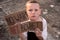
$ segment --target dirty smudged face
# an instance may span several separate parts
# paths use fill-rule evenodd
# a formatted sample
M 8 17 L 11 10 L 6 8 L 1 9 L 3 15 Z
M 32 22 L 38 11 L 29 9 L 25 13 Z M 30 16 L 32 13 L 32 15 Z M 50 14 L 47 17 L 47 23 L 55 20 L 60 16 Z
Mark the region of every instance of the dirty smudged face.
M 38 20 L 40 15 L 41 15 L 41 10 L 39 4 L 35 3 L 28 3 L 26 6 L 26 11 L 29 19 L 32 20 Z

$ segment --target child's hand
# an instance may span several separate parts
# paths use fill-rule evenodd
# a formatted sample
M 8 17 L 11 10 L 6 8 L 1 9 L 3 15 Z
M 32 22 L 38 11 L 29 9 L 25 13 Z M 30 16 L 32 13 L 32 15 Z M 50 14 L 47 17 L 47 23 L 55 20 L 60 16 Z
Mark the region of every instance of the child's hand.
M 36 28 L 35 31 L 35 33 L 37 37 L 42 36 L 42 30 L 41 32 L 39 28 Z
M 39 40 L 43 40 L 42 33 L 43 32 L 39 30 L 41 29 L 37 28 L 35 29 L 35 33 Z

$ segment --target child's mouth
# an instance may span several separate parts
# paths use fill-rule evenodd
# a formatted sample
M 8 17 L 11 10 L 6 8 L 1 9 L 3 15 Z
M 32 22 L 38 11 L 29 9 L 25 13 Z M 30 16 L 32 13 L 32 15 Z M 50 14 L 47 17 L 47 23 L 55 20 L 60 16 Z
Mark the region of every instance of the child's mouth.
M 33 16 L 31 17 L 35 17 L 37 16 Z

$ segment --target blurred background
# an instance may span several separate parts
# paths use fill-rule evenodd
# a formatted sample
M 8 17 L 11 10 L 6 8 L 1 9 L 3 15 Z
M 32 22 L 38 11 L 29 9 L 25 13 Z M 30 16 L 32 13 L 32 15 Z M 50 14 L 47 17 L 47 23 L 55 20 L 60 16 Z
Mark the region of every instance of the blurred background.
M 47 20 L 48 26 L 48 40 L 59 40 L 60 38 L 60 0 L 36 0 L 39 1 L 41 6 L 42 12 L 42 16 Z M 5 16 L 16 12 L 23 11 L 24 13 L 25 7 L 25 3 L 29 0 L 0 0 L 0 40 L 19 40 L 19 36 L 15 35 L 16 36 L 11 36 L 8 31 L 8 27 L 6 21 L 5 21 L 3 16 Z

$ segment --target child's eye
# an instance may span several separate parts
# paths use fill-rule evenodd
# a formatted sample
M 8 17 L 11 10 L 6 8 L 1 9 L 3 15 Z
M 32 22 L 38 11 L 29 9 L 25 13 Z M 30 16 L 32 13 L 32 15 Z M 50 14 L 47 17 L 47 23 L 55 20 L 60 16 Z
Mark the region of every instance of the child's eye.
M 38 9 L 35 9 L 35 11 L 38 11 Z
M 32 11 L 32 9 L 28 10 L 31 11 Z

